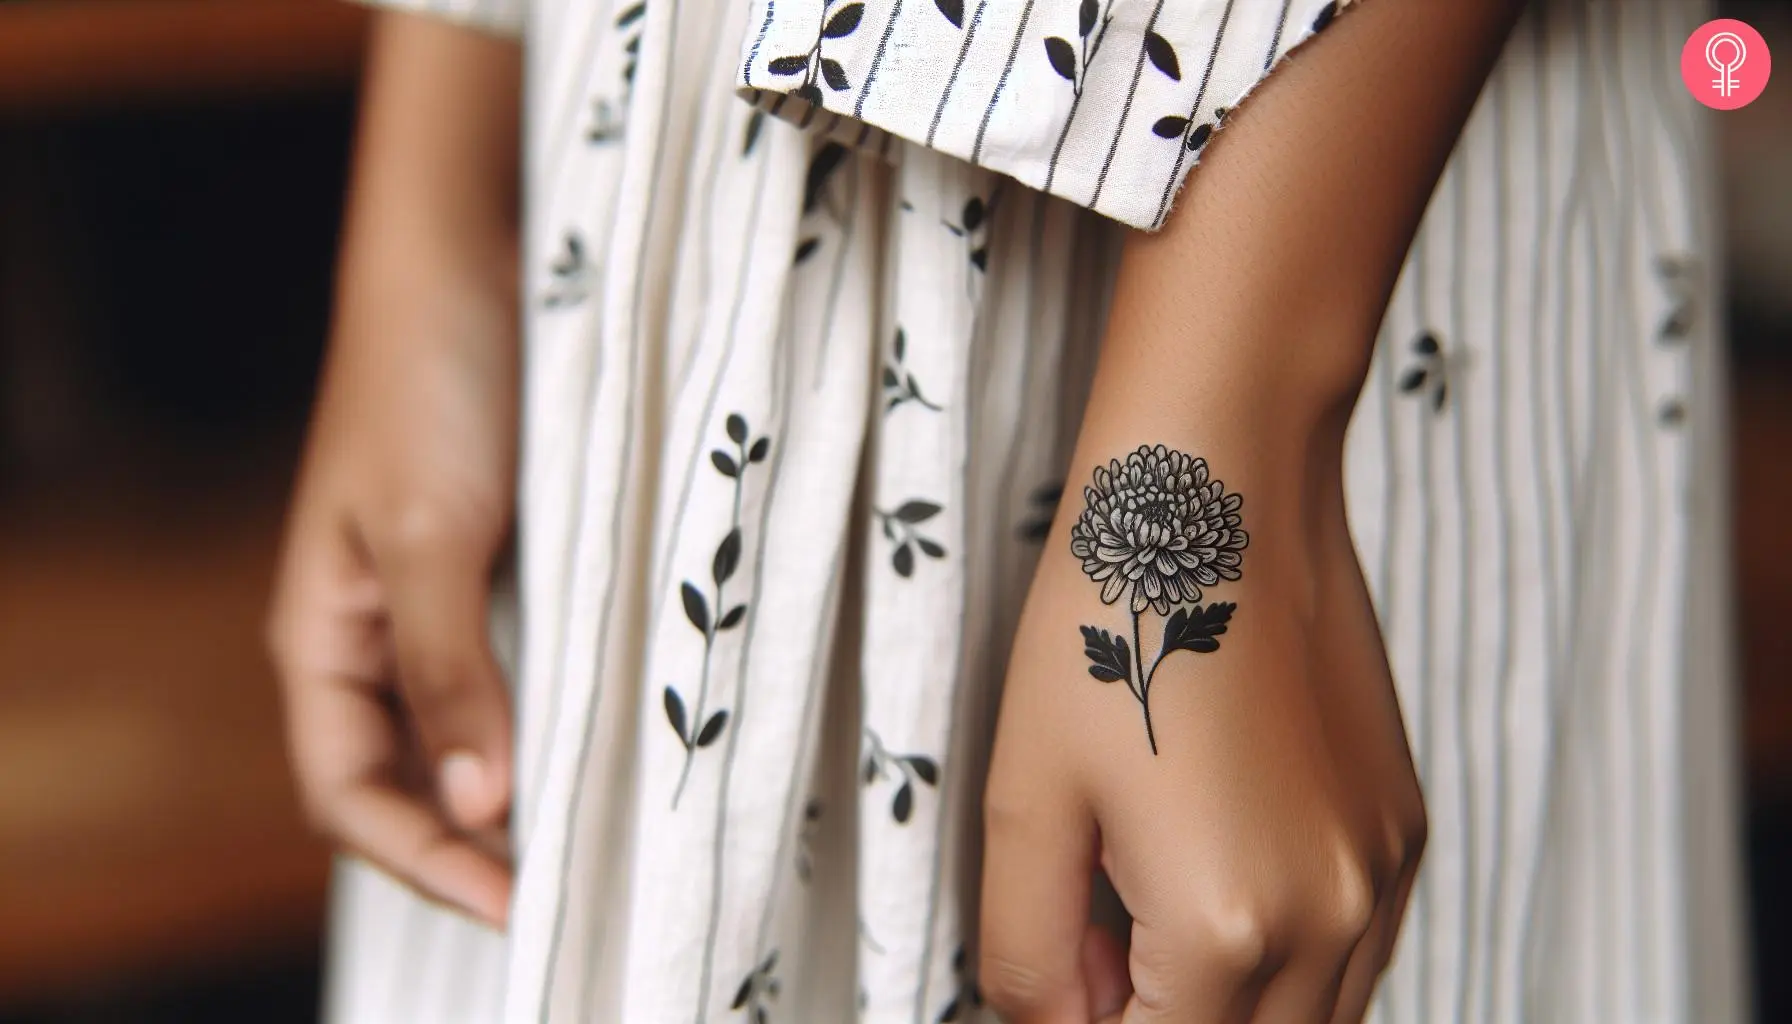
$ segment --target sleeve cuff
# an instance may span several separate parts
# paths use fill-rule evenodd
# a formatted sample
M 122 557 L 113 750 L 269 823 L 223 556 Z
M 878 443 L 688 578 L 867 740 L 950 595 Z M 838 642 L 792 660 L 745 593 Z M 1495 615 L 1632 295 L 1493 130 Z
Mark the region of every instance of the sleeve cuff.
M 521 38 L 525 30 L 529 0 L 353 0 L 359 3 L 375 8 L 436 17 L 455 24 L 509 38 Z
M 1161 228 L 1177 191 L 1229 111 L 1293 49 L 1329 24 L 1347 0 L 904 0 L 874 5 L 838 0 L 753 0 L 737 80 L 740 94 L 757 107 L 846 143 L 900 159 L 897 138 L 944 152 L 1147 231 Z

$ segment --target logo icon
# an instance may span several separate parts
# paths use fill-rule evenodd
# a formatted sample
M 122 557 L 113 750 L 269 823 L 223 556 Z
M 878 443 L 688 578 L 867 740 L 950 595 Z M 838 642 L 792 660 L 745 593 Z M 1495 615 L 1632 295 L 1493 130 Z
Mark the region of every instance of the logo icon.
M 1752 26 L 1734 19 L 1718 19 L 1706 23 L 1693 32 L 1684 46 L 1681 57 L 1681 73 L 1686 86 L 1695 99 L 1714 110 L 1733 110 L 1745 106 L 1760 96 L 1771 74 L 1771 57 L 1765 40 Z

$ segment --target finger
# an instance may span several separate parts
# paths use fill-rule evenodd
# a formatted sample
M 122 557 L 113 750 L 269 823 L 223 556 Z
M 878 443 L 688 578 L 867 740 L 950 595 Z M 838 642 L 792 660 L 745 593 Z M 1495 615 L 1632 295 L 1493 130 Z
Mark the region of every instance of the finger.
M 508 690 L 490 646 L 488 607 L 493 550 L 472 536 L 435 532 L 376 549 L 374 556 L 387 590 L 399 686 L 435 776 L 442 805 L 455 822 L 465 829 L 489 828 L 501 823 L 509 806 L 512 764 L 511 714 Z
M 1375 920 L 1354 952 L 1344 975 L 1331 1024 L 1360 1024 L 1366 1015 L 1375 993 L 1375 989 L 1391 958 L 1413 882 L 1413 877 L 1409 872 L 1377 910 Z
M 1013 791 L 992 782 L 986 803 L 985 824 L 986 835 L 982 901 L 980 984 L 988 1001 L 1010 1024 L 1087 1024 L 1091 997 L 1082 972 L 1097 843 L 1093 821 L 1078 803 L 1059 793 Z
M 1086 929 L 1082 952 L 1082 969 L 1087 989 L 1089 1016 L 1098 1021 L 1118 1020 L 1132 991 L 1127 966 L 1126 951 L 1120 940 L 1104 927 L 1091 923 Z
M 1129 958 L 1134 993 L 1122 1017 L 1124 1024 L 1244 1024 L 1250 1020 L 1268 981 L 1280 963 L 1269 954 L 1267 933 L 1260 923 L 1244 915 L 1228 919 L 1210 914 L 1173 922 L 1135 921 Z
M 301 797 L 311 821 L 321 831 L 429 897 L 454 906 L 501 928 L 505 919 L 510 885 L 508 872 L 500 860 L 481 851 L 471 840 L 455 835 L 433 809 L 420 800 L 404 796 L 393 785 L 398 750 L 393 723 L 373 690 L 350 678 L 317 676 L 297 679 L 287 689 L 289 743 Z
M 1353 861 L 1353 865 L 1342 872 L 1329 898 L 1310 902 L 1311 918 L 1300 933 L 1301 938 L 1284 969 L 1269 983 L 1253 1019 L 1260 1024 L 1328 1024 L 1334 1017 L 1347 966 L 1372 927 L 1385 890 L 1372 871 Z

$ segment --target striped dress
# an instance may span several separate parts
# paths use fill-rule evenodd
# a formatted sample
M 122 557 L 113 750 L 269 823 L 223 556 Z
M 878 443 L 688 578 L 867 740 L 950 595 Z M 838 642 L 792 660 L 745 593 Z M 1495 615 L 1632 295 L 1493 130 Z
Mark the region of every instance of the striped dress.
M 517 616 L 502 624 L 519 708 L 516 895 L 504 937 L 427 906 L 367 867 L 344 862 L 338 874 L 327 1010 L 334 1024 L 491 1022 L 662 1024 L 918 1024 L 987 1020 L 974 977 L 978 810 L 1003 659 L 1063 479 L 1125 231 L 1158 226 L 1225 113 L 1294 49 L 1349 12 L 1314 0 L 391 0 L 526 42 L 526 330 Z M 1730 1024 L 1744 1020 L 1728 603 L 1720 316 L 1707 126 L 1676 77 L 1680 47 L 1703 13 L 1693 0 L 1562 0 L 1535 6 L 1518 26 L 1441 181 L 1389 307 L 1346 449 L 1349 516 L 1383 628 L 1431 813 L 1432 838 L 1397 955 L 1372 1013 L 1376 1024 Z

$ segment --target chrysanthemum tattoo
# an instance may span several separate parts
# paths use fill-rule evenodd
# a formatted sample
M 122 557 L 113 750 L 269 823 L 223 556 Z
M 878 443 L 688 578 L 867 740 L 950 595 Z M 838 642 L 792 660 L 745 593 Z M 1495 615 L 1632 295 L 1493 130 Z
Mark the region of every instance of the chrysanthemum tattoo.
M 1141 448 L 1094 470 L 1093 485 L 1084 488 L 1085 508 L 1071 530 L 1071 550 L 1091 579 L 1101 584 L 1102 603 L 1112 605 L 1124 599 L 1131 615 L 1131 640 L 1094 626 L 1080 626 L 1091 677 L 1104 683 L 1123 681 L 1142 708 L 1147 738 L 1154 756 L 1158 750 L 1151 718 L 1150 691 L 1155 673 L 1166 657 L 1178 651 L 1214 653 L 1236 607 L 1235 603 L 1202 603 L 1204 589 L 1241 578 L 1242 555 L 1249 536 L 1241 526 L 1242 496 L 1226 493 L 1223 483 L 1211 477 L 1206 461 L 1160 445 Z M 1148 609 L 1164 619 L 1163 637 L 1147 670 L 1140 640 L 1142 616 Z

